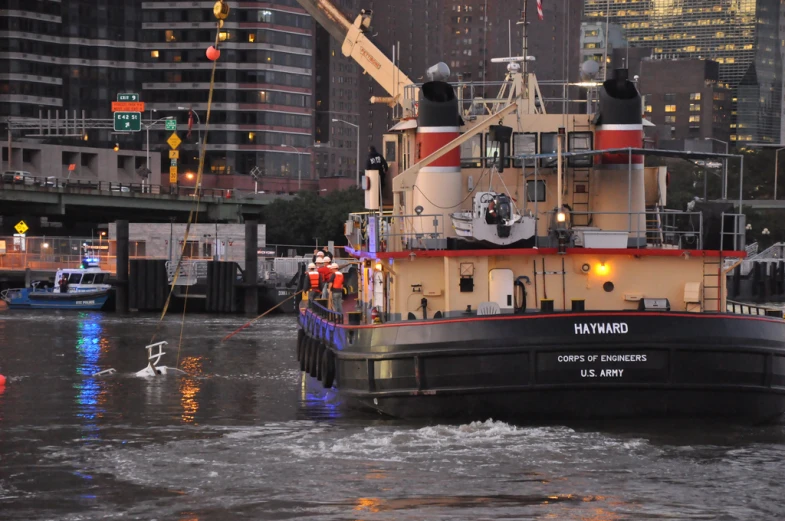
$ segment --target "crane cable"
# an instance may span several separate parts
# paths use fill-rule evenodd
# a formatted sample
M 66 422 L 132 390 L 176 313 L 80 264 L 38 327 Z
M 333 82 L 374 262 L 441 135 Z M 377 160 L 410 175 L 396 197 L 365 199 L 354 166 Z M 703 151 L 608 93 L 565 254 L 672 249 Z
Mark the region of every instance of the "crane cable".
M 217 57 L 213 62 L 209 87 L 206 118 L 204 128 L 205 132 L 201 144 L 199 162 L 196 179 L 196 198 L 194 208 L 190 211 L 184 235 L 182 247 L 178 258 L 169 292 L 156 328 L 150 343 L 154 343 L 157 334 L 167 313 L 179 276 L 183 258 L 188 242 L 191 226 L 197 224 L 202 192 L 201 188 L 206 152 L 206 144 L 208 136 L 217 67 Z M 177 363 L 174 367 L 178 367 L 183 337 L 189 285 L 186 285 L 186 289 L 177 354 Z M 217 24 L 214 48 L 218 49 L 220 30 L 223 24 L 223 20 L 228 13 L 228 4 L 220 0 L 214 9 L 215 14 L 219 5 L 225 6 L 224 18 L 219 18 Z

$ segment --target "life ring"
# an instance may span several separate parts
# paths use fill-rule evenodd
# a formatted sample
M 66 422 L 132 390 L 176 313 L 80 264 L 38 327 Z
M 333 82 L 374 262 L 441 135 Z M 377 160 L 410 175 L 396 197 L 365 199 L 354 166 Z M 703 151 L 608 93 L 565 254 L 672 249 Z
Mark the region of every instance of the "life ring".
M 1 374 L 0 375 L 0 387 L 4 387 L 6 383 L 7 380 L 5 376 Z

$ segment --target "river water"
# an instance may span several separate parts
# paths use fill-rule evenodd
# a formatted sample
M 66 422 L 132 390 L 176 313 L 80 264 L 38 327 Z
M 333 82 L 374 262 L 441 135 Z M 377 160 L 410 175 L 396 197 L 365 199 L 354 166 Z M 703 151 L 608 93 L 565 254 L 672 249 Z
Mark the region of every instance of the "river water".
M 146 364 L 144 348 L 160 323 L 156 316 L 65 312 L 0 312 L 0 372 L 11 378 L 5 389 L 0 388 L 0 520 L 169 519 L 188 521 L 244 519 L 375 520 L 462 519 L 647 520 L 785 520 L 782 477 L 785 473 L 785 427 L 666 422 L 563 425 L 513 425 L 491 420 L 467 424 L 406 422 L 350 410 L 336 394 L 301 376 L 295 360 L 296 325 L 293 316 L 265 318 L 222 344 L 220 338 L 244 323 L 239 317 L 188 316 L 179 350 L 180 316 L 166 317 L 156 337 L 170 342 L 163 362 L 173 366 L 177 359 L 190 376 L 133 377 Z M 91 374 L 112 367 L 118 375 L 97 379 Z

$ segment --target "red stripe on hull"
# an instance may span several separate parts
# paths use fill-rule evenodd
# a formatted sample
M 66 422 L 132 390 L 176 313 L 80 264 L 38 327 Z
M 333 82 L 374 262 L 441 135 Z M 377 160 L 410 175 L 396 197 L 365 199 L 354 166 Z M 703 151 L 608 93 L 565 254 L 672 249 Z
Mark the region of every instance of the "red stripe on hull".
M 643 143 L 643 134 L 642 129 L 632 130 L 596 130 L 595 134 L 596 150 L 606 149 L 629 148 L 641 148 Z M 608 165 L 629 164 L 630 159 L 628 154 L 621 153 L 619 154 L 602 154 L 598 163 Z M 643 156 L 632 154 L 632 164 L 637 165 L 641 165 L 645 162 Z
M 418 161 L 426 157 L 449 143 L 458 137 L 460 133 L 454 132 L 447 132 L 443 133 L 417 133 L 416 137 L 417 149 L 418 153 L 417 158 Z M 460 170 L 460 147 L 457 147 L 452 150 L 440 158 L 430 163 L 427 167 L 454 167 Z

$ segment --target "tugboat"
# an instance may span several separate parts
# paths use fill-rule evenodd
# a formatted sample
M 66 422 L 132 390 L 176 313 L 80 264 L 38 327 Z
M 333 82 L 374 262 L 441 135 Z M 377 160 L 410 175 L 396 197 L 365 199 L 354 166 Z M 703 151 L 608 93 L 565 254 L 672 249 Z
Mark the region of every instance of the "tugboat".
M 548 114 L 535 74 L 527 73 L 528 54 L 503 60 L 508 64 L 507 80 L 496 100 L 462 99 L 463 86 L 447 84 L 443 66 L 433 68 L 428 82 L 417 86 L 365 37 L 371 14 L 363 11 L 352 25 L 328 0 L 297 0 L 335 37 L 343 37 L 343 54 L 352 57 L 391 94 L 384 101 L 392 104 L 400 120 L 383 139 L 393 187 L 380 187 L 376 171 L 366 171 L 366 213 L 350 216 L 346 226 L 349 253 L 360 261 L 357 307 L 337 314 L 319 299 L 300 312 L 297 354 L 301 369 L 346 397 L 350 403 L 396 417 L 548 420 L 651 417 L 722 417 L 760 421 L 777 420 L 785 411 L 785 323 L 781 311 L 760 309 L 749 315 L 727 305 L 724 261 L 745 258 L 743 201 L 706 203 L 700 212 L 667 211 L 667 168 L 644 166 L 647 153 L 680 157 L 686 153 L 642 149 L 642 102 L 636 86 L 621 69 L 599 86 L 599 108 L 596 114 Z M 521 207 L 493 225 L 479 220 L 492 199 L 497 200 L 503 193 Z M 474 194 L 486 161 L 496 163 L 492 185 L 482 194 Z M 502 151 L 468 169 L 474 158 L 460 157 L 464 143 L 467 149 Z M 690 154 L 691 159 L 734 160 L 739 156 L 726 154 Z M 518 238 L 532 242 L 526 248 L 505 240 Z M 495 248 L 478 248 L 478 242 L 495 242 Z M 688 221 L 686 229 L 669 223 Z
M 0 298 L 9 304 L 9 308 L 101 310 L 106 303 L 112 286 L 108 282 L 111 273 L 100 268 L 98 259 L 92 258 L 84 258 L 79 268 L 58 269 L 55 276 L 55 287 L 44 287 L 38 282 L 34 282 L 30 288 L 7 289 L 0 293 Z

